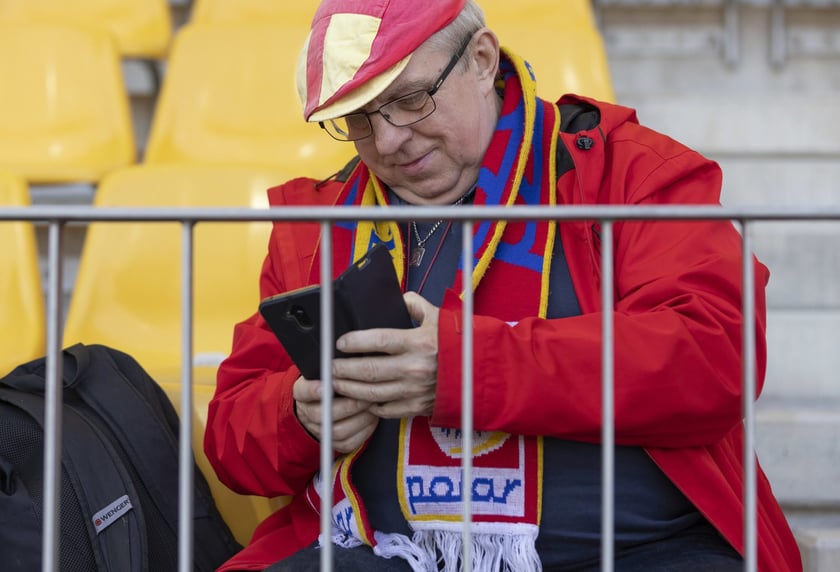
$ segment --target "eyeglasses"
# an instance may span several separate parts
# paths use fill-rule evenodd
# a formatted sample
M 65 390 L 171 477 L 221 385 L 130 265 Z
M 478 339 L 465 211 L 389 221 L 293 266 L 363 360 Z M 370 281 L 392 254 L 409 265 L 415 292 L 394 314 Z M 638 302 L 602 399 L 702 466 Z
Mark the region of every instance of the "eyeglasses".
M 334 139 L 347 142 L 360 140 L 370 136 L 373 132 L 370 116 L 378 113 L 390 124 L 399 127 L 407 126 L 417 123 L 431 115 L 437 108 L 433 97 L 465 52 L 472 38 L 471 34 L 462 44 L 452 57 L 440 76 L 434 83 L 431 89 L 413 92 L 388 102 L 371 112 L 356 112 L 334 119 L 319 122 L 320 127 L 328 133 Z

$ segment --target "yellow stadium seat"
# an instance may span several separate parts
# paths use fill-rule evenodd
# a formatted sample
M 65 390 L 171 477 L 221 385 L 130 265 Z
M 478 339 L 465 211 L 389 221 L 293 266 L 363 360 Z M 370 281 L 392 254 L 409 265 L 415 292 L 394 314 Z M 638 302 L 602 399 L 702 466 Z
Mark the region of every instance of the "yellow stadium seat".
M 104 28 L 113 34 L 116 39 L 120 54 L 124 57 L 158 59 L 165 57 L 172 32 L 171 14 L 168 0 L 0 0 L 0 22 L 20 23 L 37 22 L 69 24 Z
M 307 34 L 306 26 L 252 25 L 188 25 L 177 34 L 171 51 L 168 68 L 154 114 L 144 163 L 225 164 L 290 168 L 299 176 L 327 177 L 340 169 L 355 153 L 354 146 L 334 141 L 315 124 L 306 123 L 302 117 L 302 109 L 295 87 L 296 59 Z
M 66 324 L 65 343 L 104 343 L 130 353 L 157 379 L 180 379 L 181 231 L 179 223 L 121 223 L 93 222 L 88 228 Z M 271 224 L 266 222 L 244 223 L 207 223 L 198 223 L 195 229 L 194 275 L 195 355 L 197 377 L 215 385 L 215 364 L 229 351 L 233 324 L 254 312 L 259 301 L 258 275 L 266 250 Z M 140 165 L 118 171 L 103 180 L 95 194 L 94 207 L 131 207 L 223 206 L 267 208 L 266 188 L 285 180 L 289 176 L 277 170 L 234 167 Z
M 110 171 L 134 163 L 136 156 L 132 123 L 119 58 L 110 35 L 104 31 L 62 26 L 61 25 L 0 25 L 0 78 L 4 78 L 0 94 L 0 167 L 17 174 L 31 183 L 95 182 Z
M 258 496 L 240 495 L 232 491 L 219 481 L 203 450 L 203 440 L 207 419 L 209 402 L 213 396 L 215 387 L 207 385 L 199 384 L 193 386 L 193 449 L 197 465 L 208 482 L 216 505 L 225 521 L 240 544 L 246 545 L 257 525 L 272 513 L 288 502 L 289 497 L 278 497 L 270 499 Z M 159 383 L 180 413 L 180 386 L 172 383 Z
M 45 319 L 43 297 L 38 266 L 38 255 L 34 230 L 31 223 L 17 222 L 0 222 L 0 292 L 0 377 L 20 364 L 45 355 Z M 29 191 L 25 182 L 21 178 L 0 171 L 0 206 L 29 206 Z
M 178 407 L 180 401 L 181 333 L 181 271 L 182 231 L 179 223 L 124 223 L 94 222 L 89 225 L 65 327 L 64 345 L 100 343 L 131 354 L 164 389 Z M 234 324 L 256 311 L 259 299 L 258 276 L 266 252 L 271 223 L 197 223 L 194 232 L 194 406 L 195 448 L 197 461 L 209 482 L 220 510 L 240 542 L 246 542 L 257 523 L 271 512 L 273 506 L 266 498 L 238 496 L 219 483 L 203 454 L 201 444 L 208 403 L 214 391 L 217 365 L 230 349 Z M 287 176 L 275 170 L 234 167 L 161 166 L 143 165 L 115 172 L 100 183 L 93 204 L 98 207 L 229 206 L 267 208 L 266 188 L 282 182 Z
M 300 25 L 307 31 L 312 18 L 319 4 L 319 0 L 300 0 L 293 2 L 280 2 L 276 0 L 194 0 L 190 20 L 194 24 L 231 24 L 254 23 L 277 23 L 285 25 Z
M 488 25 L 497 33 L 501 44 L 527 60 L 532 67 L 536 76 L 538 95 L 549 100 L 555 100 L 565 93 L 574 93 L 593 97 L 604 101 L 615 102 L 615 97 L 606 52 L 601 34 L 594 24 L 594 17 L 588 0 L 563 1 L 551 0 L 535 0 L 516 2 L 505 0 L 485 1 L 480 4 L 485 10 Z

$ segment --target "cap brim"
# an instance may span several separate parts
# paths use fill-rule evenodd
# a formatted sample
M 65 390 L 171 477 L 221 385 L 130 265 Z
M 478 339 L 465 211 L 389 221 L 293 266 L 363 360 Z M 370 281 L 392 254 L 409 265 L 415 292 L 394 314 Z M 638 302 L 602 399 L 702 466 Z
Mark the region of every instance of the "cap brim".
M 374 77 L 346 95 L 334 102 L 314 111 L 306 121 L 312 122 L 318 122 L 337 118 L 359 110 L 378 96 L 394 82 L 403 71 L 409 62 L 412 54 L 406 57 L 384 72 Z

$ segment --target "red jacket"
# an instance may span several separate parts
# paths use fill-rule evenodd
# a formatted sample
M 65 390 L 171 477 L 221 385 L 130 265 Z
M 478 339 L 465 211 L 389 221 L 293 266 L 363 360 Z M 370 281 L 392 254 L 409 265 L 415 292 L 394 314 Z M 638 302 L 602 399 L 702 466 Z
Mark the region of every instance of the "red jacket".
M 739 551 L 743 550 L 743 444 L 741 388 L 741 240 L 729 222 L 618 222 L 614 224 L 615 270 L 615 436 L 617 444 L 643 446 L 657 465 Z M 560 236 L 583 315 L 555 320 L 501 314 L 481 301 L 483 291 L 510 286 L 493 282 L 491 268 L 475 293 L 475 428 L 593 442 L 600 441 L 601 376 L 599 230 L 594 221 L 559 223 Z M 293 412 L 292 386 L 299 373 L 259 315 L 255 315 L 236 326 L 232 353 L 220 368 L 205 435 L 205 451 L 222 481 L 237 492 L 267 496 L 294 495 L 289 505 L 267 518 L 257 529 L 250 544 L 221 570 L 260 569 L 315 541 L 319 531 L 319 516 L 299 494 L 319 469 L 319 445 L 300 425 Z M 562 204 L 719 204 L 721 174 L 717 165 L 671 139 L 638 125 L 634 110 L 566 95 L 559 103 L 590 102 L 600 109 L 601 125 L 587 132 L 560 134 L 575 166 L 558 180 L 558 201 Z M 261 297 L 319 281 L 316 251 L 319 226 L 315 223 L 275 223 L 261 277 Z M 461 413 L 461 316 L 456 296 L 449 295 L 441 308 L 439 327 L 439 374 L 433 424 L 458 427 Z M 761 571 L 798 571 L 803 568 L 793 535 L 764 475 L 758 470 L 758 556 Z M 297 179 L 268 191 L 272 205 L 332 205 L 341 185 L 333 181 L 316 189 L 314 180 Z M 758 380 L 763 382 L 765 366 L 765 302 L 766 268 L 755 260 Z M 579 137 L 591 137 L 594 145 L 575 145 Z

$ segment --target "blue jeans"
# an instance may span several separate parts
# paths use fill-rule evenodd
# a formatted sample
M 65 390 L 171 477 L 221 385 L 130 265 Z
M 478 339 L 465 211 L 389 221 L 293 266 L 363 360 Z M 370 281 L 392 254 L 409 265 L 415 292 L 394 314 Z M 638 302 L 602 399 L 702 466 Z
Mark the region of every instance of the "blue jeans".
M 615 572 L 740 572 L 744 566 L 742 557 L 715 531 L 709 525 L 692 528 L 667 539 L 627 548 L 616 554 L 614 568 Z M 334 570 L 338 572 L 411 572 L 409 565 L 400 558 L 386 559 L 377 557 L 368 546 L 349 549 L 333 546 Z M 301 550 L 292 556 L 265 569 L 265 572 L 320 572 L 320 550 L 314 545 Z M 600 562 L 589 562 L 571 567 L 545 569 L 544 572 L 600 572 Z M 476 570 L 473 572 L 494 572 Z

